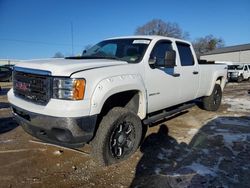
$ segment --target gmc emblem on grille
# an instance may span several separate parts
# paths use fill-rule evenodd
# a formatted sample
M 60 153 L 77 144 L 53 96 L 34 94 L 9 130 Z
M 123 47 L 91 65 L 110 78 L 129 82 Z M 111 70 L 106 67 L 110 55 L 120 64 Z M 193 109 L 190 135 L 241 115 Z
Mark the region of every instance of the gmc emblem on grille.
M 15 88 L 22 91 L 28 91 L 30 86 L 30 84 L 29 83 L 21 82 L 17 81 L 15 84 Z

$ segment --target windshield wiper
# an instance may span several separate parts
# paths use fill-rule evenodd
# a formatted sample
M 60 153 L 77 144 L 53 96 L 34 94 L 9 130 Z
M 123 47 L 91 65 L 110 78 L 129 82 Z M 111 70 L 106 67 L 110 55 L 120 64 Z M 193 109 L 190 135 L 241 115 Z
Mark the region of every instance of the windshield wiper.
M 120 59 L 114 56 L 105 56 L 101 58 L 108 59 L 120 60 Z
M 92 56 L 68 56 L 70 57 L 65 57 L 65 59 L 98 59 L 96 57 Z

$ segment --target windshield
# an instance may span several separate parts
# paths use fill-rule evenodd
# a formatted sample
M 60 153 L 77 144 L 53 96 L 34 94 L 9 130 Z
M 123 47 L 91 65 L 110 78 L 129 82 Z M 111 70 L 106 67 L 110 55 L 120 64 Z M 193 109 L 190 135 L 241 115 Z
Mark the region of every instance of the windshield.
M 99 43 L 95 45 L 86 51 L 83 52 L 82 56 L 76 58 L 79 59 L 114 59 L 119 60 L 126 61 L 129 63 L 136 63 L 140 61 L 143 57 L 146 50 L 151 40 L 147 39 L 114 39 L 112 40 L 106 40 Z
M 228 68 L 228 70 L 242 70 L 243 69 L 243 65 L 229 65 Z

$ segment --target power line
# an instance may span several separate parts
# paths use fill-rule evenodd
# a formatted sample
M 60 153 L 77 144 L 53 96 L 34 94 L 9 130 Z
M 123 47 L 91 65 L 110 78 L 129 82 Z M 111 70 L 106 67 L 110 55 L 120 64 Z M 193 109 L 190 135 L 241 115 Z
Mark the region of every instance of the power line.
M 26 43 L 41 44 L 46 45 L 61 46 L 72 46 L 72 44 L 60 43 L 45 42 L 39 41 L 24 40 L 18 39 L 14 39 L 4 38 L 0 38 L 0 41 L 4 41 L 15 42 Z M 83 45 L 75 44 L 74 45 L 74 46 L 83 47 Z
M 73 34 L 73 23 L 71 21 L 71 36 L 72 50 L 72 56 L 74 53 L 74 46 L 73 39 L 74 41 Z

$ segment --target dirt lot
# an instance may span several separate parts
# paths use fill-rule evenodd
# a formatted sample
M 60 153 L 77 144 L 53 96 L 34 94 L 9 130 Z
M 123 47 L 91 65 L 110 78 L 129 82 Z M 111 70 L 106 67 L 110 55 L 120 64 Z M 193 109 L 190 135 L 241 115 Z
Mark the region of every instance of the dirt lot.
M 35 139 L 24 132 L 21 127 L 12 120 L 9 105 L 6 98 L 6 94 L 11 85 L 7 83 L 0 83 L 2 87 L 0 94 L 0 187 L 130 187 L 221 187 L 250 187 L 249 179 L 250 175 L 250 164 L 249 160 L 250 152 L 250 82 L 245 82 L 241 83 L 229 83 L 224 91 L 223 104 L 217 113 L 203 111 L 197 107 L 193 107 L 181 115 L 161 122 L 157 126 L 153 126 L 149 128 L 145 139 L 140 148 L 131 158 L 119 164 L 113 165 L 109 167 L 99 167 L 87 153 L 92 150 L 88 145 L 82 148 L 86 153 L 83 153 L 58 147 L 51 145 L 46 145 L 35 141 Z

